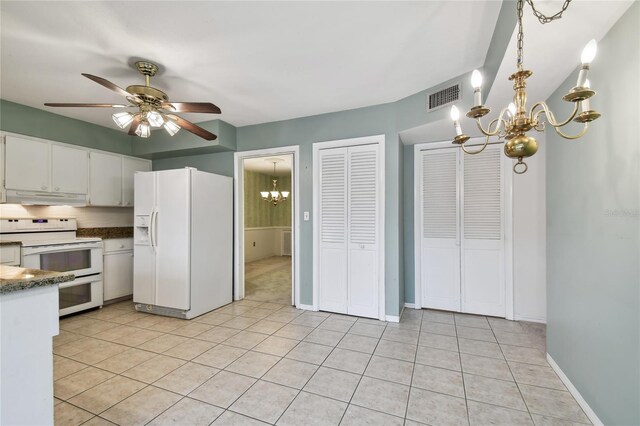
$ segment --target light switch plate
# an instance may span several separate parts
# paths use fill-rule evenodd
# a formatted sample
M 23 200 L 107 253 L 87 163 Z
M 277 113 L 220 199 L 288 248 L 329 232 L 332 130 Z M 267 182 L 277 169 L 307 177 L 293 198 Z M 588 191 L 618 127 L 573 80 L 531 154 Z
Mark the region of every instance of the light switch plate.
M 308 221 L 309 219 L 309 213 L 310 212 L 306 211 L 304 213 L 304 221 Z

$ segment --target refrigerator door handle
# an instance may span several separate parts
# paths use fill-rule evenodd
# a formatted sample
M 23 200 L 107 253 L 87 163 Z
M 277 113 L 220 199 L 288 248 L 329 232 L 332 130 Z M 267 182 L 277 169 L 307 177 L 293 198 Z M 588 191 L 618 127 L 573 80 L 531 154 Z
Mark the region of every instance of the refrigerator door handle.
M 156 245 L 155 237 L 156 235 L 156 227 L 157 209 L 156 211 L 155 208 L 152 210 L 149 229 L 150 244 L 154 251 L 155 253 Z

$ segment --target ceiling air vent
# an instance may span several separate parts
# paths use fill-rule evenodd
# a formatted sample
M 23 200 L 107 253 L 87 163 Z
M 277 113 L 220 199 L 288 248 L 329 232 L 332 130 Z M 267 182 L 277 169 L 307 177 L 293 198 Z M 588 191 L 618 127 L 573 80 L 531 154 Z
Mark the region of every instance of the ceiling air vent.
M 428 106 L 428 111 L 431 111 L 457 101 L 461 98 L 460 88 L 460 84 L 456 82 L 456 84 L 428 94 L 427 104 Z

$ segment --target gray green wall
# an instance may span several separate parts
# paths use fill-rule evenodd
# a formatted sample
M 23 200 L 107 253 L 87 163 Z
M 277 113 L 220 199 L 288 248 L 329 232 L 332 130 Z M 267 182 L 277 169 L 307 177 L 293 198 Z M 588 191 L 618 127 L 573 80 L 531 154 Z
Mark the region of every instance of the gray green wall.
M 119 129 L 112 129 L 94 124 L 66 117 L 47 111 L 34 108 L 0 99 L 0 130 L 71 144 L 128 155 L 135 155 L 133 151 L 134 138 Z
M 608 425 L 639 425 L 640 420 L 640 156 L 638 98 L 640 92 L 637 88 L 640 65 L 640 3 L 635 3 L 599 44 L 598 55 L 591 67 L 589 77 L 592 87 L 599 93 L 591 101 L 592 107 L 604 115 L 591 125 L 588 134 L 576 142 L 561 138 L 551 131 L 547 131 L 547 303 L 548 307 L 547 350 L 601 420 Z M 577 70 L 558 89 L 547 102 L 558 117 L 564 115 L 569 108 L 560 98 L 575 84 Z
M 271 191 L 274 177 L 270 175 L 251 171 L 245 170 L 244 177 L 244 210 L 245 228 L 264 227 L 291 226 L 291 207 L 293 200 L 293 195 L 291 192 L 291 176 L 277 176 L 277 189 L 280 191 L 288 191 L 290 194 L 286 200 L 275 205 L 262 199 L 260 192 L 266 190 Z

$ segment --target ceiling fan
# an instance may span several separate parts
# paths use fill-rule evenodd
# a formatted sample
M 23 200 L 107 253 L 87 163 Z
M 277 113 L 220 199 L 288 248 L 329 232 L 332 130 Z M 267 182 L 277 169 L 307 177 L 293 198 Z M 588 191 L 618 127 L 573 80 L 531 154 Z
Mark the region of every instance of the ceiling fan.
M 82 72 L 82 75 L 99 84 L 125 97 L 130 104 L 69 103 L 45 103 L 44 106 L 58 107 L 138 108 L 138 112 L 120 112 L 113 114 L 112 118 L 121 129 L 129 126 L 128 135 L 135 135 L 145 138 L 150 136 L 152 127 L 163 127 L 172 137 L 182 128 L 206 140 L 215 140 L 217 136 L 201 127 L 174 114 L 175 112 L 188 113 L 204 113 L 221 114 L 221 109 L 212 103 L 192 102 L 170 102 L 166 93 L 150 85 L 150 78 L 156 75 L 158 68 L 156 64 L 146 61 L 136 61 L 135 66 L 140 73 L 145 76 L 145 85 L 131 85 L 124 89 L 103 78 Z

